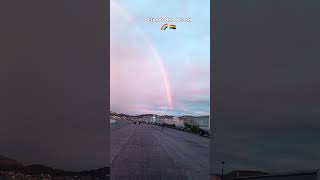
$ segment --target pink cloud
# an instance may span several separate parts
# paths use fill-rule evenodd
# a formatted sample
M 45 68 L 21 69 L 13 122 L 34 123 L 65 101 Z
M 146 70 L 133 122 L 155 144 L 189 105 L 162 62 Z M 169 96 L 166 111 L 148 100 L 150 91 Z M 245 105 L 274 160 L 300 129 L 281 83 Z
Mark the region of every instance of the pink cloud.
M 111 101 L 111 110 L 116 110 L 124 112 L 149 112 L 154 105 L 162 105 L 167 103 L 166 100 L 163 84 L 159 69 L 154 61 L 152 61 L 152 57 L 146 49 L 137 48 L 137 44 L 127 43 L 122 43 L 118 41 L 112 44 L 111 50 L 110 77 L 111 87 L 110 91 Z M 150 106 L 146 105 L 150 104 Z

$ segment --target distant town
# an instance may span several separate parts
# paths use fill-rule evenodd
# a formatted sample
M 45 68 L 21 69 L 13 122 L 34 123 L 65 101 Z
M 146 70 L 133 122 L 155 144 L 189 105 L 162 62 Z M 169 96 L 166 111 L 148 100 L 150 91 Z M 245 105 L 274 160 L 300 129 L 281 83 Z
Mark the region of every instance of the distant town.
M 133 124 L 137 124 L 144 123 L 151 124 L 168 127 L 173 128 L 180 130 L 186 131 L 204 136 L 210 137 L 210 120 L 209 116 L 187 116 L 189 115 L 177 116 L 163 115 L 151 114 L 129 115 L 122 113 L 118 113 L 110 111 L 110 117 L 111 123 L 116 120 L 125 120 L 129 121 Z

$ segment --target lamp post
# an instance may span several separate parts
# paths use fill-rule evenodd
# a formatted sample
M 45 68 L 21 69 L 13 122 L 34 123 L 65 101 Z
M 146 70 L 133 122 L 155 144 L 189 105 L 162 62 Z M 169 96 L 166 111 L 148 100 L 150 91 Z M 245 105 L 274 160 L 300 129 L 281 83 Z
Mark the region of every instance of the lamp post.
M 225 162 L 223 161 L 221 162 L 222 166 L 222 169 L 221 174 L 222 180 L 224 180 L 224 166 Z

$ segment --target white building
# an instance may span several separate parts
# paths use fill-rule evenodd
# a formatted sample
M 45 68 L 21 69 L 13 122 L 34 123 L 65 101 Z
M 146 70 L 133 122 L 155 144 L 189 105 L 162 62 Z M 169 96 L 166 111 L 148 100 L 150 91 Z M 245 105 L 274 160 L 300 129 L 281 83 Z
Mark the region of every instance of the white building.
M 173 117 L 172 120 L 173 120 L 173 124 L 174 124 L 178 127 L 184 127 L 184 122 L 182 118 L 178 117 Z

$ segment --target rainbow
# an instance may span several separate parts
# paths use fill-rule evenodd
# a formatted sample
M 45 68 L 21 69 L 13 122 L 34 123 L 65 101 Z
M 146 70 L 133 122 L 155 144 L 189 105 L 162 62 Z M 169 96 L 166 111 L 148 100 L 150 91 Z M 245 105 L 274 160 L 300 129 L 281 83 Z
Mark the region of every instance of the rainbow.
M 168 24 L 164 24 L 163 26 L 162 24 L 161 30 L 166 30 L 168 28 Z
M 135 26 L 136 30 L 140 31 L 143 36 L 144 41 L 146 42 L 152 52 L 159 67 L 161 75 L 163 81 L 166 94 L 167 101 L 168 105 L 168 108 L 172 108 L 172 98 L 171 87 L 166 70 L 162 59 L 158 52 L 154 46 L 151 41 L 143 30 L 141 29 L 133 18 L 128 12 L 117 3 L 112 0 L 110 1 L 110 5 L 118 10 L 118 12 L 126 18 L 126 20 Z

